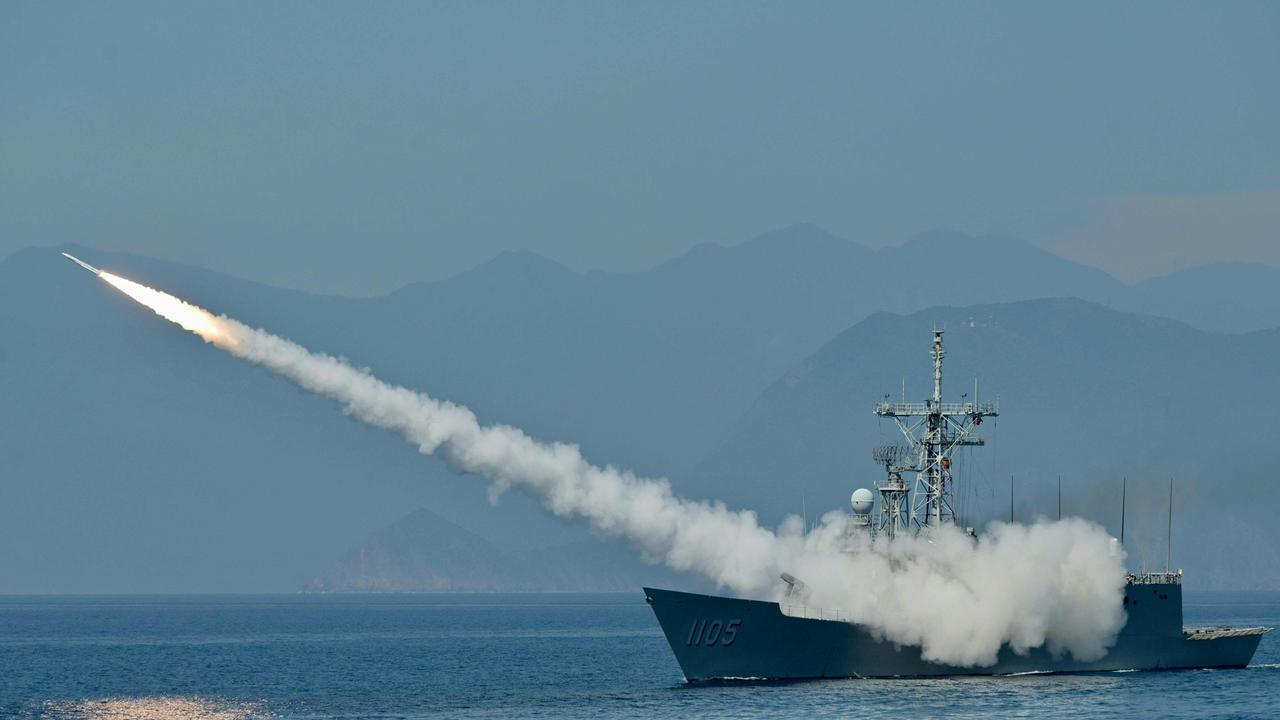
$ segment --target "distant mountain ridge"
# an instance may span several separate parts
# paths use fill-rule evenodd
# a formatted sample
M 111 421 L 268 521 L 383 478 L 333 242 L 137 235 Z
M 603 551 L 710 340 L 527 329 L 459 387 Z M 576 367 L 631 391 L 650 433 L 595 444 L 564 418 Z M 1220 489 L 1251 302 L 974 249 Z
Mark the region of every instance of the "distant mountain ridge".
M 339 555 L 413 508 L 426 506 L 487 540 L 503 553 L 594 542 L 579 525 L 551 517 L 516 492 L 491 507 L 477 478 L 460 478 L 395 437 L 350 421 L 329 403 L 216 351 L 142 310 L 47 248 L 30 248 L 0 261 L 0 476 L 0 592 L 143 592 L 293 589 L 315 577 Z M 378 377 L 469 405 L 485 422 L 512 422 L 539 438 L 578 442 L 590 459 L 672 479 L 677 491 L 695 496 L 733 497 L 750 484 L 729 476 L 707 483 L 707 460 L 741 434 L 765 390 L 850 326 L 875 327 L 879 311 L 910 312 L 960 302 L 1014 301 L 1047 295 L 1116 296 L 1120 308 L 1136 289 L 1022 243 L 939 232 L 895 249 L 870 250 L 810 226 L 795 226 L 732 247 L 704 246 L 642 274 L 578 273 L 531 253 L 508 253 L 449 280 L 411 285 L 383 298 L 347 299 L 284 290 L 147 258 L 63 246 L 94 263 L 372 370 Z M 1251 309 L 1245 320 L 1259 326 L 1275 315 L 1268 268 L 1251 267 L 1251 280 L 1234 289 L 1212 269 L 1139 288 L 1149 302 L 1216 323 L 1237 302 Z M 917 340 L 886 349 L 875 334 L 859 334 L 869 351 L 898 365 L 890 389 L 922 354 Z M 1230 352 L 1266 342 L 1264 332 L 1238 337 Z M 863 443 L 842 434 L 830 452 Z M 784 428 L 759 442 L 793 442 Z M 794 506 L 789 495 L 781 506 L 755 508 L 768 515 Z M 864 466 L 858 455 L 839 478 Z M 1201 372 L 1218 366 L 1209 355 Z
M 698 583 L 698 579 L 679 579 L 670 570 L 645 564 L 626 548 L 598 538 L 576 543 L 520 553 L 504 553 L 479 536 L 427 510 L 419 508 L 379 532 L 370 541 L 353 550 L 303 588 L 309 592 L 374 592 L 389 593 L 446 592 L 521 592 L 552 591 L 567 592 L 634 591 L 645 583 L 661 582 Z
M 418 509 L 381 531 L 368 543 L 350 552 L 320 577 L 308 584 L 306 590 L 314 592 L 408 592 L 528 590 L 527 579 L 517 563 L 494 548 L 491 543 L 425 509 Z
M 795 339 L 830 338 L 834 321 L 846 327 L 874 311 L 911 312 L 941 305 L 953 306 L 1052 297 L 1077 297 L 1112 307 L 1182 320 L 1202 329 L 1220 332 L 1242 332 L 1280 326 L 1280 269 L 1257 263 L 1226 263 L 1196 267 L 1133 284 L 1124 283 L 1101 270 L 1070 261 L 1032 244 L 1011 238 L 940 230 L 919 234 L 903 244 L 874 249 L 834 235 L 813 224 L 801 223 L 772 231 L 735 245 L 704 243 L 647 271 L 631 273 L 578 272 L 529 251 L 503 253 L 488 262 L 446 280 L 412 284 L 392 294 L 419 294 L 438 286 L 487 285 L 519 275 L 525 287 L 536 278 L 540 289 L 557 282 L 567 284 L 571 290 L 550 296 L 576 300 L 612 286 L 614 295 L 631 296 L 630 306 L 599 297 L 599 313 L 618 313 L 637 306 L 677 324 L 693 319 L 737 322 L 778 331 L 780 316 L 803 308 L 807 314 L 791 317 Z

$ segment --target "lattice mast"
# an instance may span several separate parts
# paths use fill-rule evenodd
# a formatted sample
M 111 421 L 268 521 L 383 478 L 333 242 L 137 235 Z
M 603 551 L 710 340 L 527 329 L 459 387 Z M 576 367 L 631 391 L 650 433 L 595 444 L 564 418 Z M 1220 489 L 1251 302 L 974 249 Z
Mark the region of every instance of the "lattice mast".
M 881 447 L 873 452 L 873 458 L 885 464 L 890 480 L 881 488 L 882 508 L 882 522 L 886 520 L 884 500 L 902 497 L 895 492 L 887 499 L 885 489 L 896 490 L 901 483 L 900 472 L 916 472 L 916 483 L 910 499 L 910 522 L 918 531 L 955 521 L 955 491 L 951 473 L 953 453 L 960 447 L 984 444 L 982 439 L 973 434 L 984 418 L 998 416 L 998 404 L 993 402 L 983 403 L 976 399 L 958 403 L 943 403 L 942 396 L 943 331 L 934 329 L 932 352 L 934 381 L 932 397 L 923 403 L 877 403 L 875 414 L 893 419 L 908 443 L 901 451 L 893 452 L 895 463 L 886 462 L 888 455 Z M 894 484 L 895 475 L 900 479 Z
M 886 473 L 886 480 L 876 488 L 880 496 L 880 511 L 876 525 L 876 534 L 890 538 L 895 537 L 899 532 L 907 530 L 910 526 L 909 488 L 902 478 L 903 472 L 915 472 L 918 468 L 915 448 L 903 445 L 887 445 L 874 448 L 872 455 L 874 460 L 884 466 Z

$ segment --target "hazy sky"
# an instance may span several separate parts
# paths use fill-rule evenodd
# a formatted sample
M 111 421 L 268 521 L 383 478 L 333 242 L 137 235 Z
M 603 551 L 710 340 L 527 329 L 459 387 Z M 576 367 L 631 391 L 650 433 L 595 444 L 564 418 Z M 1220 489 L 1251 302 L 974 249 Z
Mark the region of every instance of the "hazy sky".
M 75 242 L 160 256 L 288 286 L 360 294 L 454 273 L 505 249 L 532 249 L 578 268 L 641 269 L 703 241 L 736 242 L 774 227 L 807 220 L 869 245 L 891 244 L 936 226 L 1017 235 L 1132 279 L 1213 260 L 1246 259 L 1280 264 L 1280 3 L 832 3 L 84 3 L 0 3 L 0 256 L 26 245 Z

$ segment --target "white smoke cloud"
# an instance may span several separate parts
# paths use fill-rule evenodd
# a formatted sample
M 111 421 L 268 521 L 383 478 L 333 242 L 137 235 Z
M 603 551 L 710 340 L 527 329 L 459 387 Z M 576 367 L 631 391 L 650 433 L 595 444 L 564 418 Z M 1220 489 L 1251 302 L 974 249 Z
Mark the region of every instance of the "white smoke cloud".
M 995 522 L 977 539 L 952 526 L 939 527 L 927 536 L 902 536 L 889 543 L 858 538 L 851 552 L 832 552 L 844 520 L 835 513 L 806 539 L 806 551 L 793 557 L 792 573 L 807 581 L 813 603 L 827 603 L 894 643 L 921 646 L 925 659 L 961 666 L 993 665 L 1002 644 L 1020 653 L 1045 645 L 1054 654 L 1068 653 L 1085 661 L 1102 657 L 1126 620 L 1122 604 L 1124 581 L 1123 559 L 1118 547 L 1099 526 L 1078 518 L 1024 525 Z
M 850 549 L 842 513 L 830 513 L 808 534 L 793 517 L 775 531 L 760 525 L 754 512 L 731 510 L 719 502 L 692 501 L 675 496 L 667 479 L 641 478 L 615 467 L 591 465 L 574 444 L 540 442 L 509 425 L 482 426 L 468 408 L 385 382 L 335 357 L 325 355 L 105 272 L 107 281 L 170 320 L 236 356 L 261 365 L 309 390 L 336 400 L 349 415 L 371 425 L 398 432 L 425 454 L 440 454 L 457 470 L 486 477 L 495 495 L 515 487 L 531 495 L 557 515 L 585 519 L 597 534 L 627 539 L 649 560 L 697 574 L 743 595 L 779 598 L 782 571 L 798 576 L 808 585 L 807 604 L 840 610 L 843 616 L 898 644 L 921 646 L 925 659 L 961 666 L 993 665 L 1003 644 L 1020 653 L 1040 646 L 1087 661 L 1103 656 L 1126 619 L 1122 606 L 1124 567 L 1122 554 L 1100 527 L 1079 519 L 1023 525 L 995 523 L 978 539 L 946 526 L 925 537 L 903 537 L 891 542 L 856 539 Z

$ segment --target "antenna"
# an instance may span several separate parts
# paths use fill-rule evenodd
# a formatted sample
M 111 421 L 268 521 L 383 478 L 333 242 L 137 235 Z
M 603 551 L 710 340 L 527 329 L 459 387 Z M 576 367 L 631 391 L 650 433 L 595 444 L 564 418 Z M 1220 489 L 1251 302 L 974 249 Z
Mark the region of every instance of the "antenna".
M 1062 496 L 1061 492 L 1062 486 L 1062 476 L 1058 474 L 1057 506 L 1057 514 L 1059 522 L 1062 518 Z
M 1010 504 L 1009 521 L 1012 525 L 1014 521 L 1014 475 L 1011 473 L 1010 480 Z
M 807 512 L 805 504 L 805 499 L 802 491 L 802 517 L 804 525 L 804 530 L 805 534 L 808 534 L 809 528 L 807 521 Z
M 1121 546 L 1124 542 L 1125 532 L 1125 511 L 1127 483 L 1127 476 L 1122 479 L 1122 498 L 1120 538 Z
M 1173 479 L 1170 476 L 1169 485 L 1168 508 L 1167 533 L 1166 558 L 1166 573 L 1170 572 L 1171 564 L 1170 560 L 1171 556 L 1172 520 Z

